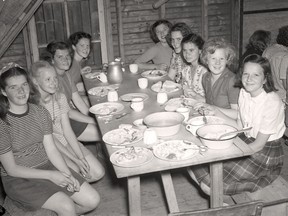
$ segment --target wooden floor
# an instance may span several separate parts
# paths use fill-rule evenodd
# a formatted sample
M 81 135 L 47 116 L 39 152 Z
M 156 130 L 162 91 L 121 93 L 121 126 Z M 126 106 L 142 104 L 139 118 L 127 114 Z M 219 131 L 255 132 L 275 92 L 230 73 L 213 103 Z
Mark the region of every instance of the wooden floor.
M 85 216 L 124 216 L 128 215 L 128 205 L 127 200 L 126 179 L 117 179 L 114 174 L 113 168 L 109 164 L 109 162 L 100 159 L 106 167 L 106 176 L 98 182 L 92 184 L 99 193 L 101 197 L 101 201 L 99 207 L 92 212 Z M 164 194 L 159 175 L 157 174 L 151 174 L 141 177 L 141 198 L 142 216 L 163 216 L 168 214 L 166 202 L 164 199 Z M 172 172 L 172 176 L 178 202 L 180 210 L 188 210 L 195 209 L 193 210 L 208 208 L 208 197 L 202 193 L 188 176 L 184 168 L 183 170 L 177 170 Z M 283 144 L 284 154 L 285 154 L 284 161 L 284 167 L 281 174 L 288 182 L 288 147 Z M 96 154 L 96 150 L 95 145 L 86 145 L 92 152 Z

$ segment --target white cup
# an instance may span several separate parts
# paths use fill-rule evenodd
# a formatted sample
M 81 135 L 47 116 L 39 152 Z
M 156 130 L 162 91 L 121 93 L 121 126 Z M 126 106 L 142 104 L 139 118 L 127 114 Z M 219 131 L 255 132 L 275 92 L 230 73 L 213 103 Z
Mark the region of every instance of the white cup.
M 139 112 L 143 110 L 144 106 L 143 98 L 137 97 L 138 98 L 133 98 L 131 101 L 131 107 L 135 112 Z
M 157 134 L 155 130 L 151 128 L 147 128 L 144 132 L 143 136 L 143 140 L 144 144 L 149 145 L 153 145 L 157 143 L 158 139 Z
M 107 99 L 109 102 L 114 102 L 118 101 L 118 94 L 116 90 L 110 90 L 109 92 L 108 90 Z
M 104 83 L 107 83 L 108 81 L 106 74 L 102 72 L 103 73 L 101 73 L 95 77 L 97 78 L 97 79 Z
M 166 92 L 158 92 L 157 95 L 157 101 L 159 104 L 163 104 L 168 100 L 168 96 Z
M 137 73 L 138 71 L 138 65 L 136 64 L 130 64 L 129 67 L 131 73 Z
M 139 88 L 143 89 L 147 88 L 148 84 L 148 79 L 146 78 L 139 78 L 138 80 L 138 84 Z
M 184 117 L 184 122 L 188 120 L 189 119 L 190 109 L 186 107 L 179 107 L 181 108 L 177 108 L 176 111 L 177 112 L 183 115 Z

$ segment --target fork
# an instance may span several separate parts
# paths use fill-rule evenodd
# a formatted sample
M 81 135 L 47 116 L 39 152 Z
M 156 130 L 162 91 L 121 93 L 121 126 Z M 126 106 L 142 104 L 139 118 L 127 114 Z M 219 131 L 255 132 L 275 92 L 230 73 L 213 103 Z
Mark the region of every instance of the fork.
M 205 111 L 203 109 L 203 120 L 204 124 L 207 124 L 208 123 L 207 119 L 205 115 Z

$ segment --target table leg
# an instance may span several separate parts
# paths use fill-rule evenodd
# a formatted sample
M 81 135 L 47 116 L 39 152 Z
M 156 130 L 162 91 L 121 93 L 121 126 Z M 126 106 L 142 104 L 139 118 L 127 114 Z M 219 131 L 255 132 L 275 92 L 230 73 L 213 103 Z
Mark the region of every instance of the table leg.
M 172 179 L 171 175 L 169 171 L 164 171 L 166 172 L 161 172 L 161 177 L 165 193 L 168 205 L 169 211 L 171 213 L 175 212 L 179 212 L 179 209 L 176 196 Z
M 210 163 L 210 169 L 211 183 L 211 187 L 210 204 L 212 208 L 218 207 L 222 207 L 223 205 L 223 163 L 221 162 L 217 162 L 213 163 Z
M 127 177 L 128 194 L 129 204 L 129 215 L 132 216 L 141 216 L 141 203 L 140 184 L 140 176 L 130 176 L 132 177 Z

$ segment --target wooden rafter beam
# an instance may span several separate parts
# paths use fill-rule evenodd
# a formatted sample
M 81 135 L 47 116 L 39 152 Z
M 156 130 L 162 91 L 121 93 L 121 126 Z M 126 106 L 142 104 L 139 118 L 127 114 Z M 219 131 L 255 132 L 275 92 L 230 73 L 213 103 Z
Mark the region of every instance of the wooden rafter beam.
M 152 4 L 152 6 L 154 9 L 158 9 L 160 7 L 164 4 L 168 2 L 170 0 L 159 0 L 157 1 Z
M 0 25 L 1 29 L 0 29 L 3 34 L 3 29 L 5 34 L 1 35 L 0 40 L 0 56 L 1 58 L 11 44 L 27 23 L 41 4 L 42 4 L 43 0 L 21 0 L 15 1 L 17 0 L 13 0 L 9 1 L 4 1 L 5 5 L 1 5 Z M 17 13 L 12 17 L 11 18 L 9 23 L 9 16 L 12 16 L 11 11 L 14 11 L 17 10 Z M 1 12 L 6 12 L 6 15 Z M 5 9 L 11 9 L 8 11 Z

